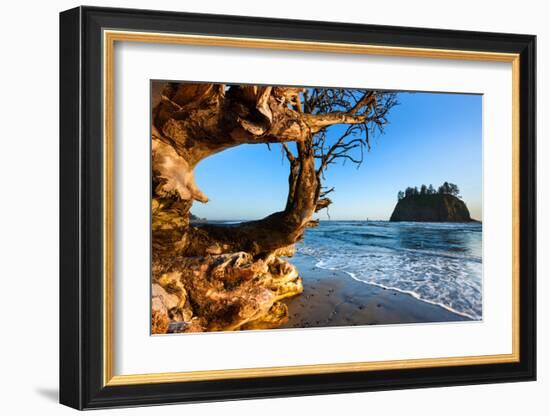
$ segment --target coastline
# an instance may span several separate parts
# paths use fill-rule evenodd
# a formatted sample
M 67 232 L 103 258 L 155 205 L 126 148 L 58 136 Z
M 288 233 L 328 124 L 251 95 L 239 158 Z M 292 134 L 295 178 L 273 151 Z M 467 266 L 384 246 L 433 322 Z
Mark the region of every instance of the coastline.
M 408 294 L 367 283 L 358 281 L 342 271 L 323 269 L 315 266 L 315 260 L 309 256 L 297 254 L 292 258 L 287 259 L 297 267 L 303 281 L 304 289 L 303 294 L 283 301 L 288 305 L 290 318 L 288 322 L 278 328 L 300 328 L 346 326 L 446 322 L 471 321 L 471 319 L 448 310 L 441 306 L 422 301 Z

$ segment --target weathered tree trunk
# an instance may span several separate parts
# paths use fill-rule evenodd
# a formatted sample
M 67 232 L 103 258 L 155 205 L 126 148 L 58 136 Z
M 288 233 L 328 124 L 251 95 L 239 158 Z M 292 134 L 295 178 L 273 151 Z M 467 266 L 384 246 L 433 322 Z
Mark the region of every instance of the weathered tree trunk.
M 252 86 L 226 86 L 222 84 L 165 84 L 153 112 L 152 143 L 153 189 L 152 215 L 153 259 L 153 332 L 239 329 L 278 326 L 287 319 L 286 307 L 278 300 L 302 292 L 301 281 L 295 268 L 276 256 L 293 253 L 293 244 L 301 239 L 315 212 L 329 205 L 328 198 L 321 199 L 319 172 L 316 173 L 313 134 L 330 125 L 341 123 L 364 123 L 367 116 L 353 109 L 347 112 L 336 111 L 329 114 L 303 114 L 300 101 L 301 89 Z M 196 225 L 189 223 L 189 211 L 194 201 L 207 202 L 208 198 L 195 183 L 193 172 L 198 163 L 209 156 L 229 148 L 243 144 L 296 142 L 297 157 L 284 144 L 290 164 L 288 199 L 284 211 L 274 213 L 263 219 L 230 226 L 208 224 Z

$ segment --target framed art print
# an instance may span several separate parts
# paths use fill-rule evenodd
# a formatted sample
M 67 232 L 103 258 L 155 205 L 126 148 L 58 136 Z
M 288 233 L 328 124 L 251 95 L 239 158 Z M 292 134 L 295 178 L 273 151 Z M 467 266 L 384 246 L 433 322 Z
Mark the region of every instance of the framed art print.
M 79 409 L 529 380 L 535 379 L 535 36 L 130 10 L 81 7 L 61 13 L 61 115 L 61 289 L 60 402 Z

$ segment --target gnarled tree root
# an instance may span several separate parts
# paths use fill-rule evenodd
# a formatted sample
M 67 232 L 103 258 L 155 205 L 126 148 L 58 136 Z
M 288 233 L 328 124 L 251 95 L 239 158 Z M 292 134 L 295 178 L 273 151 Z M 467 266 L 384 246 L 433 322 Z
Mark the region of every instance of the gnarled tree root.
M 280 300 L 303 293 L 302 281 L 295 266 L 273 255 L 263 259 L 255 259 L 246 252 L 232 253 L 199 257 L 176 257 L 165 272 L 159 264 L 154 269 L 152 289 L 152 333 L 219 331 L 262 329 L 278 327 L 288 321 L 288 307 Z

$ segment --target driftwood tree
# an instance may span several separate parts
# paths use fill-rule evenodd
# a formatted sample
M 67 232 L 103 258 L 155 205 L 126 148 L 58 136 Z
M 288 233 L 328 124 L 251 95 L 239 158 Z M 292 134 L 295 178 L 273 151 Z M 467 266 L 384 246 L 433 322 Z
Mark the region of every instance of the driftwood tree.
M 304 88 L 211 84 L 168 83 L 163 86 L 152 113 L 153 224 L 153 332 L 216 330 L 274 327 L 284 322 L 289 314 L 280 299 L 300 293 L 303 288 L 297 270 L 278 256 L 292 254 L 295 243 L 301 239 L 306 228 L 316 224 L 312 220 L 314 213 L 329 206 L 331 201 L 328 195 L 334 190 L 323 187 L 323 174 L 329 166 L 340 161 L 361 164 L 364 150 L 370 148 L 369 135 L 387 125 L 389 111 L 396 104 L 395 93 L 347 89 Z M 205 204 L 209 200 L 195 182 L 193 171 L 200 161 L 216 153 L 241 144 L 280 144 L 290 166 L 288 195 L 285 208 L 262 219 L 231 226 L 189 223 L 189 212 L 194 200 Z

